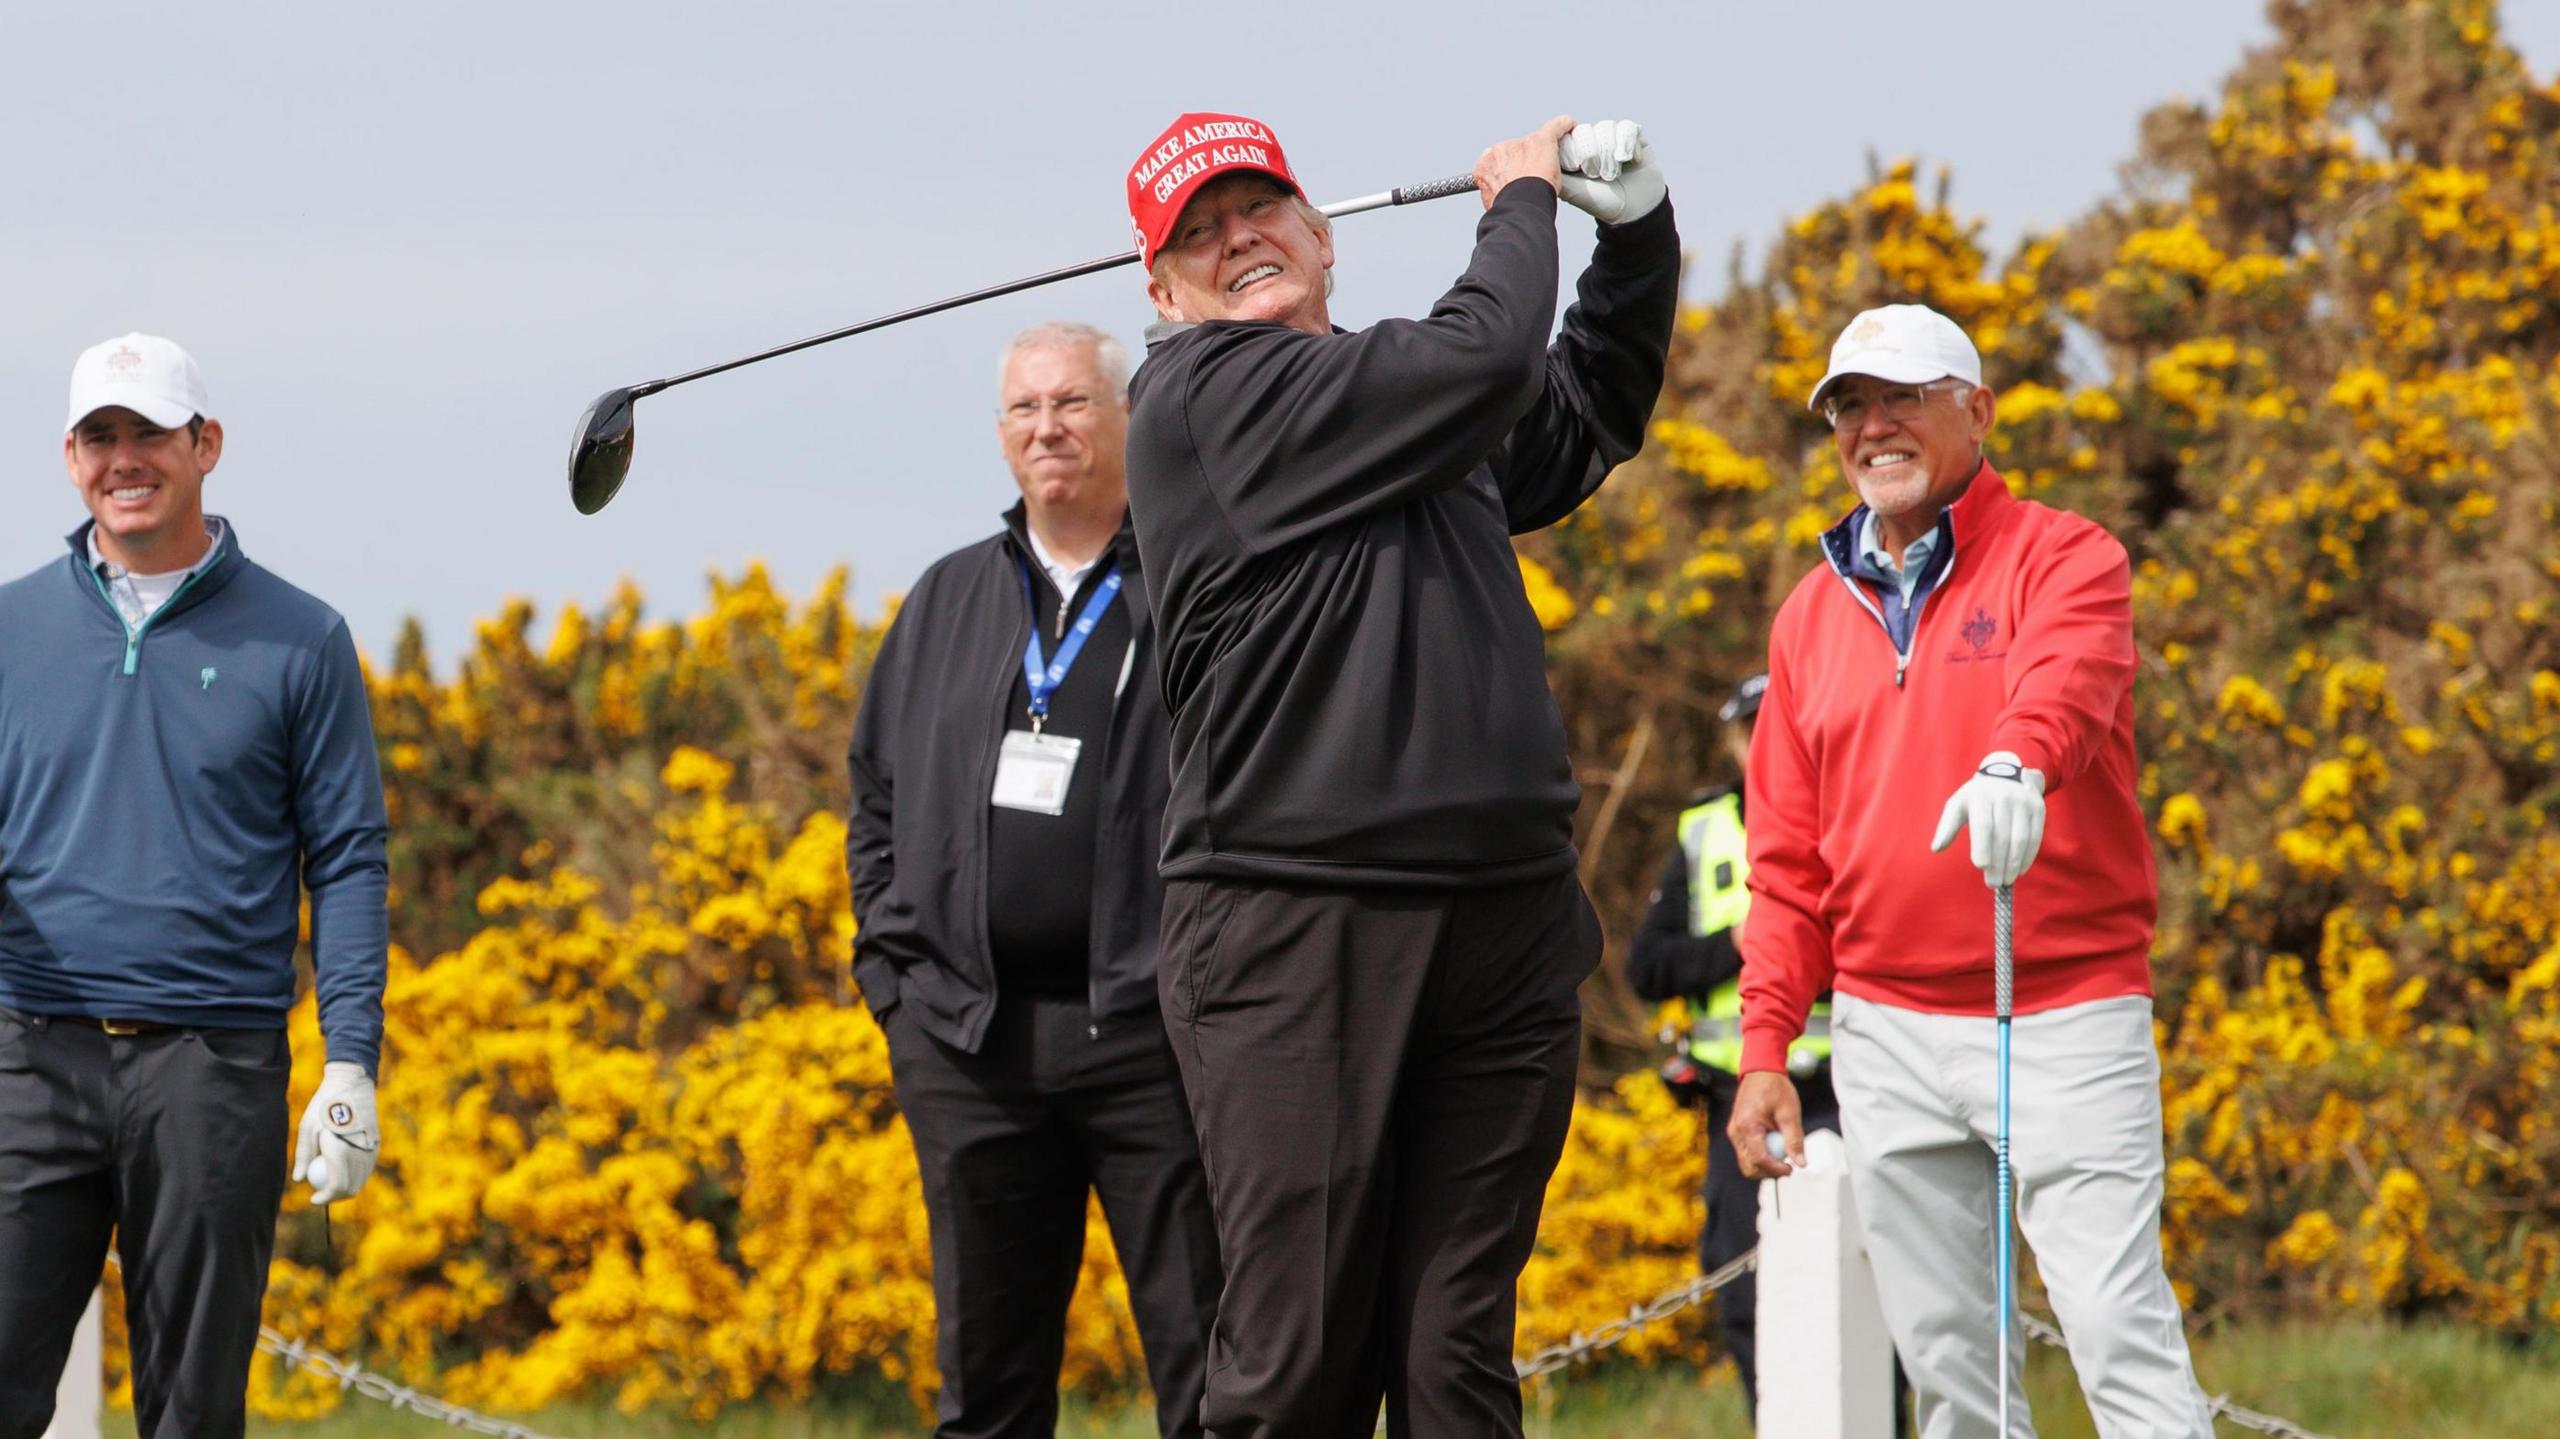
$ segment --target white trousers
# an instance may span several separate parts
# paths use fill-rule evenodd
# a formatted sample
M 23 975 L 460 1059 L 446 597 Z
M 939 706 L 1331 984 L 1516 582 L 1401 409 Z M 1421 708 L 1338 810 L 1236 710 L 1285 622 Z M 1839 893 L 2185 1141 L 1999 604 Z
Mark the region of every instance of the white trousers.
M 2164 1186 L 2163 1124 L 2150 1001 L 2135 995 L 2020 1016 L 2013 1020 L 2010 1151 L 2019 1222 L 2063 1331 L 2091 1414 L 2104 1439 L 2213 1439 L 2210 1410 L 2193 1373 L 2179 1305 L 2163 1268 L 2159 1228 Z M 1988 1017 L 1937 1015 L 1845 997 L 1833 1001 L 1834 1071 L 1854 1194 L 1888 1324 L 1915 1391 L 1921 1439 L 1990 1439 L 1998 1434 L 1995 1378 L 1996 1022 Z M 2011 1426 L 2005 1439 L 2034 1439 L 2023 1386 L 2023 1334 L 2010 1339 Z

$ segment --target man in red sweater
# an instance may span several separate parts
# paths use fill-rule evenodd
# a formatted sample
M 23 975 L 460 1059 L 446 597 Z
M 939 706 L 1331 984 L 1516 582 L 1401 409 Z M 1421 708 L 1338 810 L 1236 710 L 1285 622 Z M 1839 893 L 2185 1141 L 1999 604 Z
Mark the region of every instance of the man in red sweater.
M 2165 1161 L 2147 959 L 2157 913 L 2153 862 L 2135 788 L 2129 558 L 2114 538 L 2088 519 L 2015 498 L 1981 451 L 1997 410 L 1973 344 L 1951 320 L 1921 305 L 1891 305 L 1860 314 L 1841 335 L 1809 403 L 1832 423 L 1840 462 L 1864 501 L 1823 538 L 1824 561 L 1797 586 L 1773 624 L 1767 691 L 1746 777 L 1752 905 L 1742 941 L 1742 1073 L 1729 1133 L 1747 1173 L 1776 1179 L 1802 1163 L 1801 1114 L 1784 1056 L 1818 993 L 1833 990 L 1834 1073 L 1857 1203 L 1889 1328 L 1911 1375 L 1923 1439 L 1996 1433 L 2000 1382 L 2011 1386 L 2014 1435 L 2030 1435 L 2016 1334 L 2006 1379 L 1995 1374 L 1993 906 L 1984 886 L 2015 885 L 2012 1153 L 2020 1216 L 2102 1435 L 2211 1439 L 2210 1412 L 2195 1379 L 2158 1241 Z

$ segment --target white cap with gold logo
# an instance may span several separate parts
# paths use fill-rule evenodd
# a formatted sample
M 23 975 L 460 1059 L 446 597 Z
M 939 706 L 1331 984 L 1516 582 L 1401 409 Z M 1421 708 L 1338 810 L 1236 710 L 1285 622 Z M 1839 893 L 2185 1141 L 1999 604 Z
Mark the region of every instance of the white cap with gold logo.
M 209 402 L 196 361 L 179 345 L 162 337 L 133 333 L 96 344 L 81 354 L 73 369 L 66 436 L 98 409 L 123 406 L 166 430 L 181 427 L 193 418 L 209 415 Z
M 1981 383 L 1980 359 L 1975 346 L 1955 322 L 1930 307 L 1916 304 L 1894 304 L 1866 310 L 1853 319 L 1833 345 L 1827 372 L 1808 397 L 1808 408 L 1819 410 L 1825 390 L 1845 375 L 1866 375 L 1895 384 L 1920 384 L 1944 378 L 1956 378 L 1978 387 Z

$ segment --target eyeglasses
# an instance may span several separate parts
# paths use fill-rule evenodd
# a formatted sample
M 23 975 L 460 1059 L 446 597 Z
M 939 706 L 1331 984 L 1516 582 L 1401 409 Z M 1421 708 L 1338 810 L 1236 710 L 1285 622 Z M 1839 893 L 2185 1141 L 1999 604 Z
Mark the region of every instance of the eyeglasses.
M 1086 413 L 1092 404 L 1090 398 L 1083 395 L 1072 394 L 1046 400 L 1025 399 L 1006 406 L 1000 416 L 1006 425 L 1028 426 L 1037 424 L 1045 410 L 1054 413 L 1062 420 L 1069 420 Z
M 1867 396 L 1853 393 L 1835 395 L 1824 400 L 1821 411 L 1836 432 L 1853 433 L 1867 424 L 1872 408 L 1879 408 L 1891 422 L 1906 423 L 1919 417 L 1931 392 L 1962 392 L 1972 388 L 1966 381 L 1954 379 L 1945 379 L 1914 386 L 1890 386 L 1875 392 L 1872 406 Z

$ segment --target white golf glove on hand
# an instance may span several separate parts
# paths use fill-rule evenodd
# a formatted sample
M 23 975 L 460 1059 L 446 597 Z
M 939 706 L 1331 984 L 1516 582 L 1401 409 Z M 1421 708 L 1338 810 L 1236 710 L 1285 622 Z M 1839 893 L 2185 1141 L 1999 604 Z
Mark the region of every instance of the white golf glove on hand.
M 1960 828 L 1971 831 L 1970 857 L 1992 889 L 2012 884 L 2029 868 L 2038 853 L 2045 824 L 2044 777 L 2040 771 L 2024 767 L 2017 754 L 2005 751 L 1988 754 L 1975 774 L 1947 800 L 1931 847 L 1932 853 L 1946 850 Z
M 353 1197 L 366 1183 L 375 1166 L 379 1141 L 375 1083 L 360 1064 L 343 1061 L 326 1062 L 322 1078 L 301 1119 L 292 1175 L 312 1185 L 311 1203 L 322 1206 Z
M 1560 198 L 1607 224 L 1626 223 L 1642 217 L 1658 206 L 1668 188 L 1636 121 L 1602 121 L 1579 124 L 1559 143 Z

